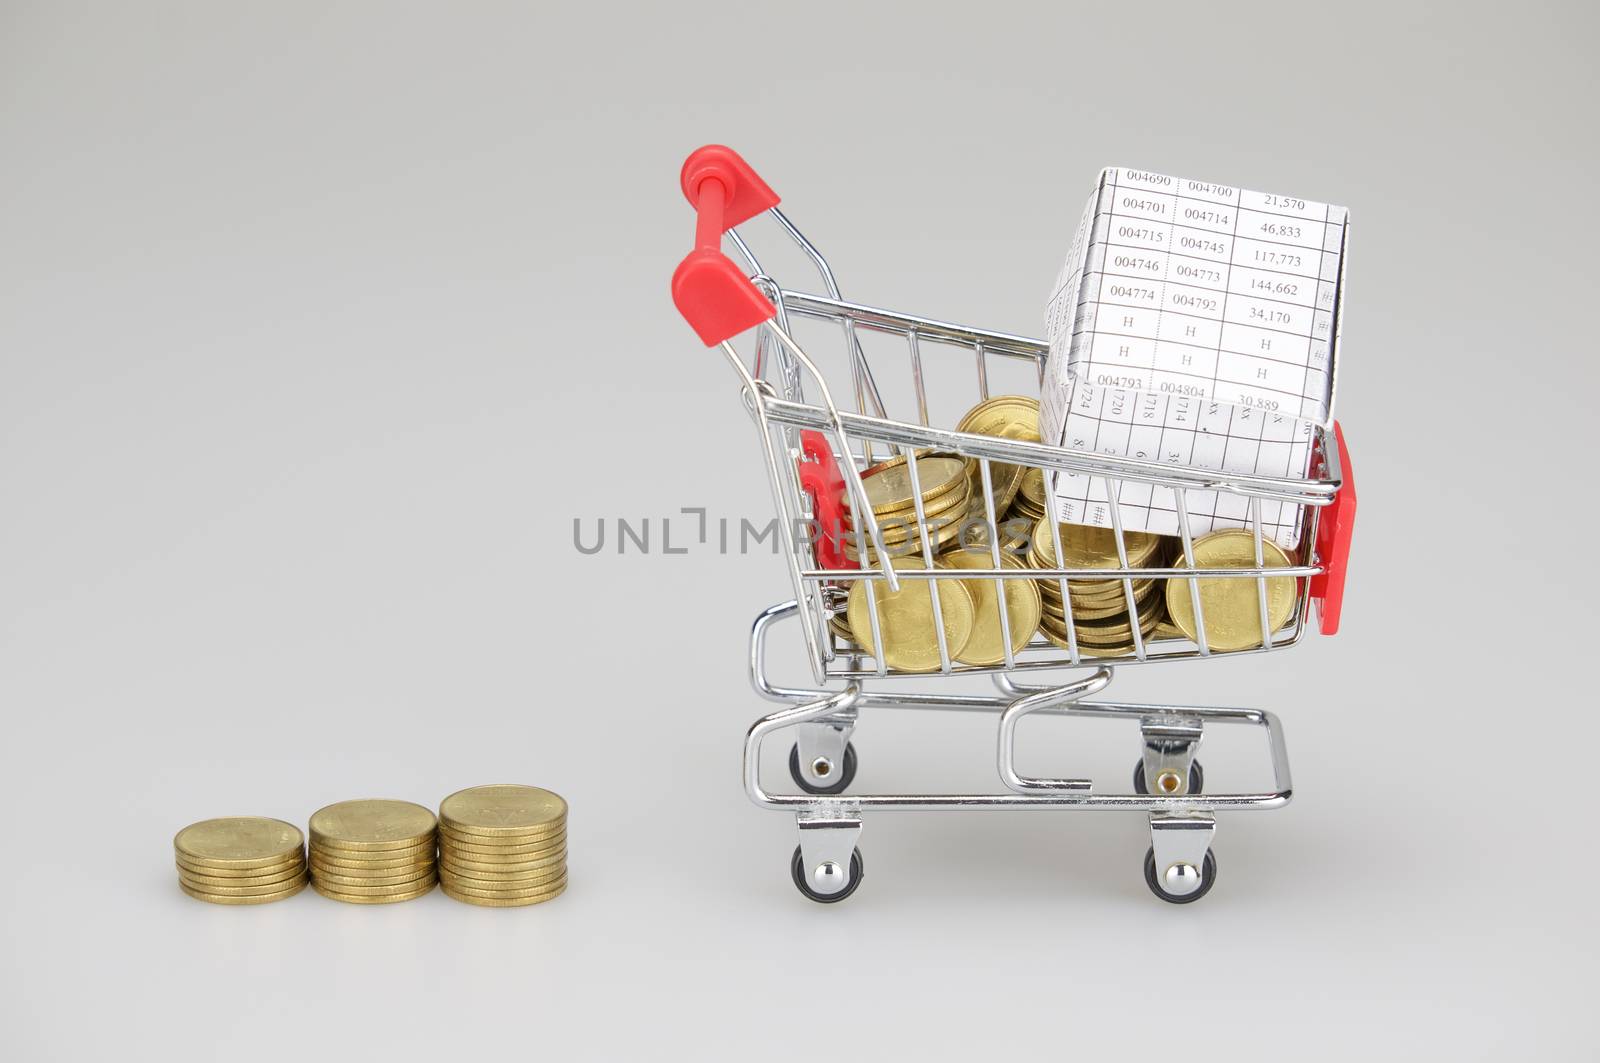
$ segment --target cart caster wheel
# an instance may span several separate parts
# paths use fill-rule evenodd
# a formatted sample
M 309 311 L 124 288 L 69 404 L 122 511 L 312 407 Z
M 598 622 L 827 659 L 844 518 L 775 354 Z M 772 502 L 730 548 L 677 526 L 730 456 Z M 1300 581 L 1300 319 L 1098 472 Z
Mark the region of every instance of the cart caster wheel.
M 805 777 L 801 770 L 798 745 L 792 746 L 788 764 L 790 774 L 796 785 L 808 793 L 818 795 L 830 795 L 842 793 L 853 782 L 857 769 L 857 756 L 852 743 L 846 743 L 842 765 L 828 765 L 829 775 L 836 774 L 836 780 L 825 786 L 819 786 Z
M 1162 876 L 1158 876 L 1153 847 L 1148 850 L 1144 865 L 1145 880 L 1151 891 L 1159 898 L 1172 904 L 1187 904 L 1199 900 L 1212 888 L 1216 877 L 1216 863 L 1212 851 L 1208 849 L 1203 861 L 1203 866 L 1198 872 L 1189 864 L 1175 865 Z M 1169 885 L 1174 887 L 1188 885 L 1189 892 L 1169 892 Z M 1192 885 L 1196 874 L 1199 879 L 1198 885 Z
M 1197 761 L 1191 761 L 1189 794 L 1198 795 L 1203 793 L 1204 774 L 1201 764 Z M 1133 775 L 1133 785 L 1135 793 L 1142 794 L 1149 794 L 1143 761 L 1137 762 Z
M 826 904 L 839 902 L 852 895 L 860 885 L 863 877 L 863 864 L 859 848 L 853 850 L 850 861 L 850 881 L 845 887 L 833 893 L 820 893 L 814 889 L 804 866 L 801 847 L 797 846 L 791 862 L 791 875 L 796 886 L 803 895 L 813 901 Z

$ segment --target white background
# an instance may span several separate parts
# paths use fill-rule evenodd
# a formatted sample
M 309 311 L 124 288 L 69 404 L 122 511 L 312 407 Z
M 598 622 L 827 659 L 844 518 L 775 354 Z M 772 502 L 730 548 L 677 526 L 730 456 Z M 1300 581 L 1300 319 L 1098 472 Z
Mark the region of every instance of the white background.
M 1593 501 L 1565 499 L 1593 463 L 1594 342 L 1576 308 L 1592 302 L 1595 18 L 1582 5 L 922 5 L 897 11 L 862 5 L 9 4 L 0 5 L 0 763 L 11 820 L 0 902 L 0 1048 L 9 1059 L 761 1059 L 1151 1056 L 1192 1059 L 1591 1058 L 1595 856 L 1589 832 Z M 1033 335 L 1084 197 L 1101 165 L 1133 166 L 1349 204 L 1354 225 L 1339 411 L 1352 445 L 1362 503 L 1343 633 L 1270 658 L 1127 671 L 1112 690 L 1127 698 L 1260 705 L 1284 716 L 1298 792 L 1287 811 L 1221 816 L 1217 888 L 1190 908 L 1155 902 L 1139 875 L 1148 836 L 1138 815 L 880 814 L 865 821 L 866 883 L 846 904 L 812 906 L 788 882 L 793 822 L 749 805 L 737 780 L 742 732 L 762 710 L 743 675 L 748 621 L 790 591 L 773 556 L 662 555 L 659 521 L 685 506 L 765 520 L 771 503 L 731 374 L 674 315 L 666 282 L 693 229 L 675 182 L 681 157 L 705 140 L 732 143 L 769 177 L 857 300 Z M 256 910 L 203 906 L 177 891 L 169 840 L 188 821 L 241 812 L 303 821 L 333 800 L 384 794 L 430 804 L 463 785 L 540 783 L 571 800 L 571 890 L 555 903 L 519 912 L 470 908 L 438 895 L 390 908 L 345 907 L 310 893 Z M 864 721 L 858 789 L 994 787 L 992 719 L 895 715 Z M 1123 786 L 1137 750 L 1129 729 L 1038 722 L 1023 766 Z M 624 517 L 656 524 L 652 553 L 580 555 L 572 524 Z M 1263 783 L 1254 737 L 1214 735 L 1203 751 L 1212 789 Z

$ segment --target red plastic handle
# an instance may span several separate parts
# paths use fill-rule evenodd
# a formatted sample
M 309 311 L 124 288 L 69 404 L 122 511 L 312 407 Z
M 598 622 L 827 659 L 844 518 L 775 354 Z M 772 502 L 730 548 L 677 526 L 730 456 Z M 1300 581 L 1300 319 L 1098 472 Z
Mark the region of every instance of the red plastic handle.
M 1340 424 L 1334 423 L 1334 433 L 1342 475 L 1341 486 L 1332 503 L 1325 507 L 1319 521 L 1316 539 L 1316 552 L 1324 571 L 1311 579 L 1310 596 L 1317 601 L 1320 631 L 1325 635 L 1335 635 L 1339 629 L 1343 596 L 1357 504 L 1353 468 Z
M 797 463 L 801 488 L 811 495 L 816 523 L 815 553 L 820 568 L 832 570 L 855 569 L 860 567 L 844 554 L 845 483 L 838 463 L 825 436 L 820 432 L 805 430 L 800 433 L 802 449 L 807 459 Z
M 779 197 L 734 150 L 720 145 L 707 145 L 693 152 L 684 163 L 680 178 L 684 195 L 698 213 L 694 249 L 681 261 L 672 278 L 672 293 L 676 307 L 707 346 L 714 346 L 775 316 L 775 307 L 720 249 L 722 233 L 779 204 Z

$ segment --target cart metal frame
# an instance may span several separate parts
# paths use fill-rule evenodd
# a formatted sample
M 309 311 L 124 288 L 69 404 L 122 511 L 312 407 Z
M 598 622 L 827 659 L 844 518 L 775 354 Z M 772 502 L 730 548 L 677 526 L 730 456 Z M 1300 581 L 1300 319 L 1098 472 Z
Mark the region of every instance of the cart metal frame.
M 865 810 L 1116 810 L 1147 813 L 1150 838 L 1144 877 L 1156 896 L 1174 903 L 1190 903 L 1209 891 L 1217 873 L 1211 848 L 1217 811 L 1283 808 L 1294 792 L 1282 727 L 1276 715 L 1262 710 L 1095 700 L 1121 666 L 1278 651 L 1299 642 L 1308 625 L 1312 578 L 1325 571 L 1314 549 L 1319 512 L 1334 500 L 1343 481 L 1338 448 L 1318 429 L 1310 475 L 1303 479 L 1239 475 L 955 432 L 929 426 L 927 379 L 932 370 L 966 362 L 981 400 L 989 397 L 990 359 L 1029 361 L 1042 381 L 1047 347 L 1042 341 L 844 301 L 825 258 L 776 205 L 776 196 L 739 199 L 755 173 L 727 169 L 728 150 L 707 173 L 703 148 L 685 164 L 684 191 L 700 211 L 700 247 L 680 268 L 680 278 L 694 261 L 744 281 L 765 300 L 749 317 L 704 328 L 674 278 L 679 304 L 707 342 L 720 348 L 740 379 L 743 403 L 755 422 L 779 519 L 786 530 L 813 524 L 816 514 L 799 472 L 816 455 L 801 443 L 808 432 L 828 440 L 852 505 L 857 556 L 879 560 L 855 570 L 821 566 L 816 535 L 780 534 L 794 597 L 759 614 L 752 629 L 748 669 L 757 695 L 783 706 L 751 725 L 744 746 L 743 786 L 755 805 L 795 814 L 799 837 L 790 872 L 803 895 L 823 903 L 853 894 L 864 874 L 858 843 Z M 877 592 L 908 579 L 930 579 L 934 611 L 942 621 L 938 582 L 952 574 L 934 567 L 934 547 L 920 498 L 915 500 L 917 569 L 895 568 L 861 483 L 861 471 L 882 455 L 905 454 L 914 494 L 919 494 L 918 457 L 932 451 L 972 458 L 980 471 L 992 568 L 962 571 L 961 579 L 1055 579 L 1067 608 L 1066 647 L 1038 637 L 994 667 L 955 662 L 938 623 L 938 672 L 903 675 L 829 626 L 852 582 L 866 581 L 874 646 L 881 644 Z M 1051 472 L 1077 472 L 1103 478 L 1109 499 L 1121 499 L 1124 482 L 1172 489 L 1186 568 L 1130 568 L 1119 503 L 1106 507 L 1122 566 L 1111 570 L 1004 568 L 991 485 L 1001 463 L 1043 470 L 1049 513 L 1057 512 Z M 851 738 L 866 709 L 909 709 L 990 713 L 997 715 L 996 767 L 1003 791 L 967 794 L 849 793 L 857 762 Z M 1206 644 L 1203 604 L 1194 580 L 1188 584 L 1199 633 L 1198 641 L 1145 639 L 1133 624 L 1132 651 L 1095 658 L 1078 644 L 1067 581 L 1121 579 L 1128 610 L 1136 609 L 1134 580 L 1197 577 L 1256 581 L 1263 637 L 1256 649 L 1224 652 Z M 1025 776 L 1017 767 L 1018 725 L 1031 715 L 1123 719 L 1139 725 L 1140 747 L 1133 793 L 1101 793 L 1089 778 Z M 1208 725 L 1251 724 L 1265 732 L 1274 786 L 1265 792 L 1204 792 L 1195 754 Z M 1255 544 L 1254 568 L 1204 569 L 1194 566 L 1191 502 L 1221 494 L 1243 498 Z M 784 288 L 768 275 L 737 223 L 765 215 L 814 263 L 826 295 Z M 863 333 L 900 337 L 905 343 L 918 422 L 890 419 L 862 340 Z M 819 366 L 790 332 L 792 317 L 834 323 L 849 370 L 856 411 L 841 410 Z M 787 687 L 774 682 L 766 665 L 769 634 L 779 621 L 797 621 L 817 686 Z M 1268 569 L 1263 560 L 1263 504 L 1294 507 L 1304 563 Z M 902 693 L 877 686 L 926 674 L 990 676 L 996 694 Z M 763 744 L 779 730 L 794 733 L 789 772 L 802 793 L 774 793 L 760 775 Z M 1274 633 L 1267 623 L 1267 579 L 1294 577 L 1297 597 L 1291 623 Z M 724 232 L 747 267 L 740 271 L 719 250 Z M 748 360 L 730 341 L 744 331 L 754 338 Z M 1044 684 L 1020 682 L 1018 676 L 1064 669 Z M 1000 612 L 1006 643 L 1011 642 L 1006 610 Z

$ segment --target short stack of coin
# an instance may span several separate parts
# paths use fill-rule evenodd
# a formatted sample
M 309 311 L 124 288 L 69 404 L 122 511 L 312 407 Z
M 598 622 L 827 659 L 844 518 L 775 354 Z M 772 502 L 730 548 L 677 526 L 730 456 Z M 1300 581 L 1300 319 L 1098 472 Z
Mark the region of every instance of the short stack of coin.
M 301 892 L 307 881 L 304 839 L 299 829 L 283 821 L 258 817 L 230 817 L 203 821 L 182 829 L 173 840 L 180 887 L 189 896 L 212 903 L 230 905 L 257 905 L 279 900 Z
M 1081 653 L 1091 656 L 1114 656 L 1133 651 L 1133 627 L 1129 616 L 1125 581 L 1118 579 L 1070 579 L 1068 584 L 1075 640 Z M 1113 529 L 1063 523 L 1057 525 L 1063 562 L 1057 565 L 1051 522 L 1042 519 L 1035 527 L 1028 560 L 1033 568 L 1113 569 L 1122 567 Z M 1056 646 L 1070 647 L 1060 580 L 1046 577 L 1038 580 L 1043 607 L 1040 629 Z M 1131 580 L 1141 639 L 1149 639 L 1165 614 L 1154 578 Z M 1131 531 L 1122 533 L 1129 568 L 1160 566 L 1165 554 L 1163 536 Z
M 445 797 L 439 808 L 440 882 L 444 893 L 467 904 L 495 907 L 516 907 L 540 903 L 560 895 L 567 885 L 567 803 L 558 795 L 538 787 L 506 784 L 475 787 Z
M 929 544 L 935 552 L 956 541 L 966 517 L 971 491 L 968 460 L 958 456 L 930 453 L 917 455 L 916 473 Z M 916 503 L 919 492 L 913 489 L 909 461 L 904 454 L 862 471 L 862 484 L 880 528 L 886 550 L 892 555 L 920 555 L 922 542 L 917 522 Z M 861 557 L 857 536 L 857 527 L 847 507 L 843 524 L 844 554 L 853 561 Z M 865 526 L 860 527 L 861 541 L 866 543 L 868 559 L 876 559 L 876 551 Z
M 1046 510 L 1047 500 L 1042 469 L 1029 467 L 1025 471 L 1019 482 L 1018 489 L 1008 510 L 1008 517 L 1026 521 L 1031 527 L 1044 518 Z
M 431 891 L 437 882 L 435 855 L 437 821 L 431 811 L 420 805 L 399 800 L 365 799 L 337 803 L 315 812 L 310 819 L 310 875 L 313 888 L 322 895 L 343 902 L 361 904 L 388 904 L 414 899 Z

